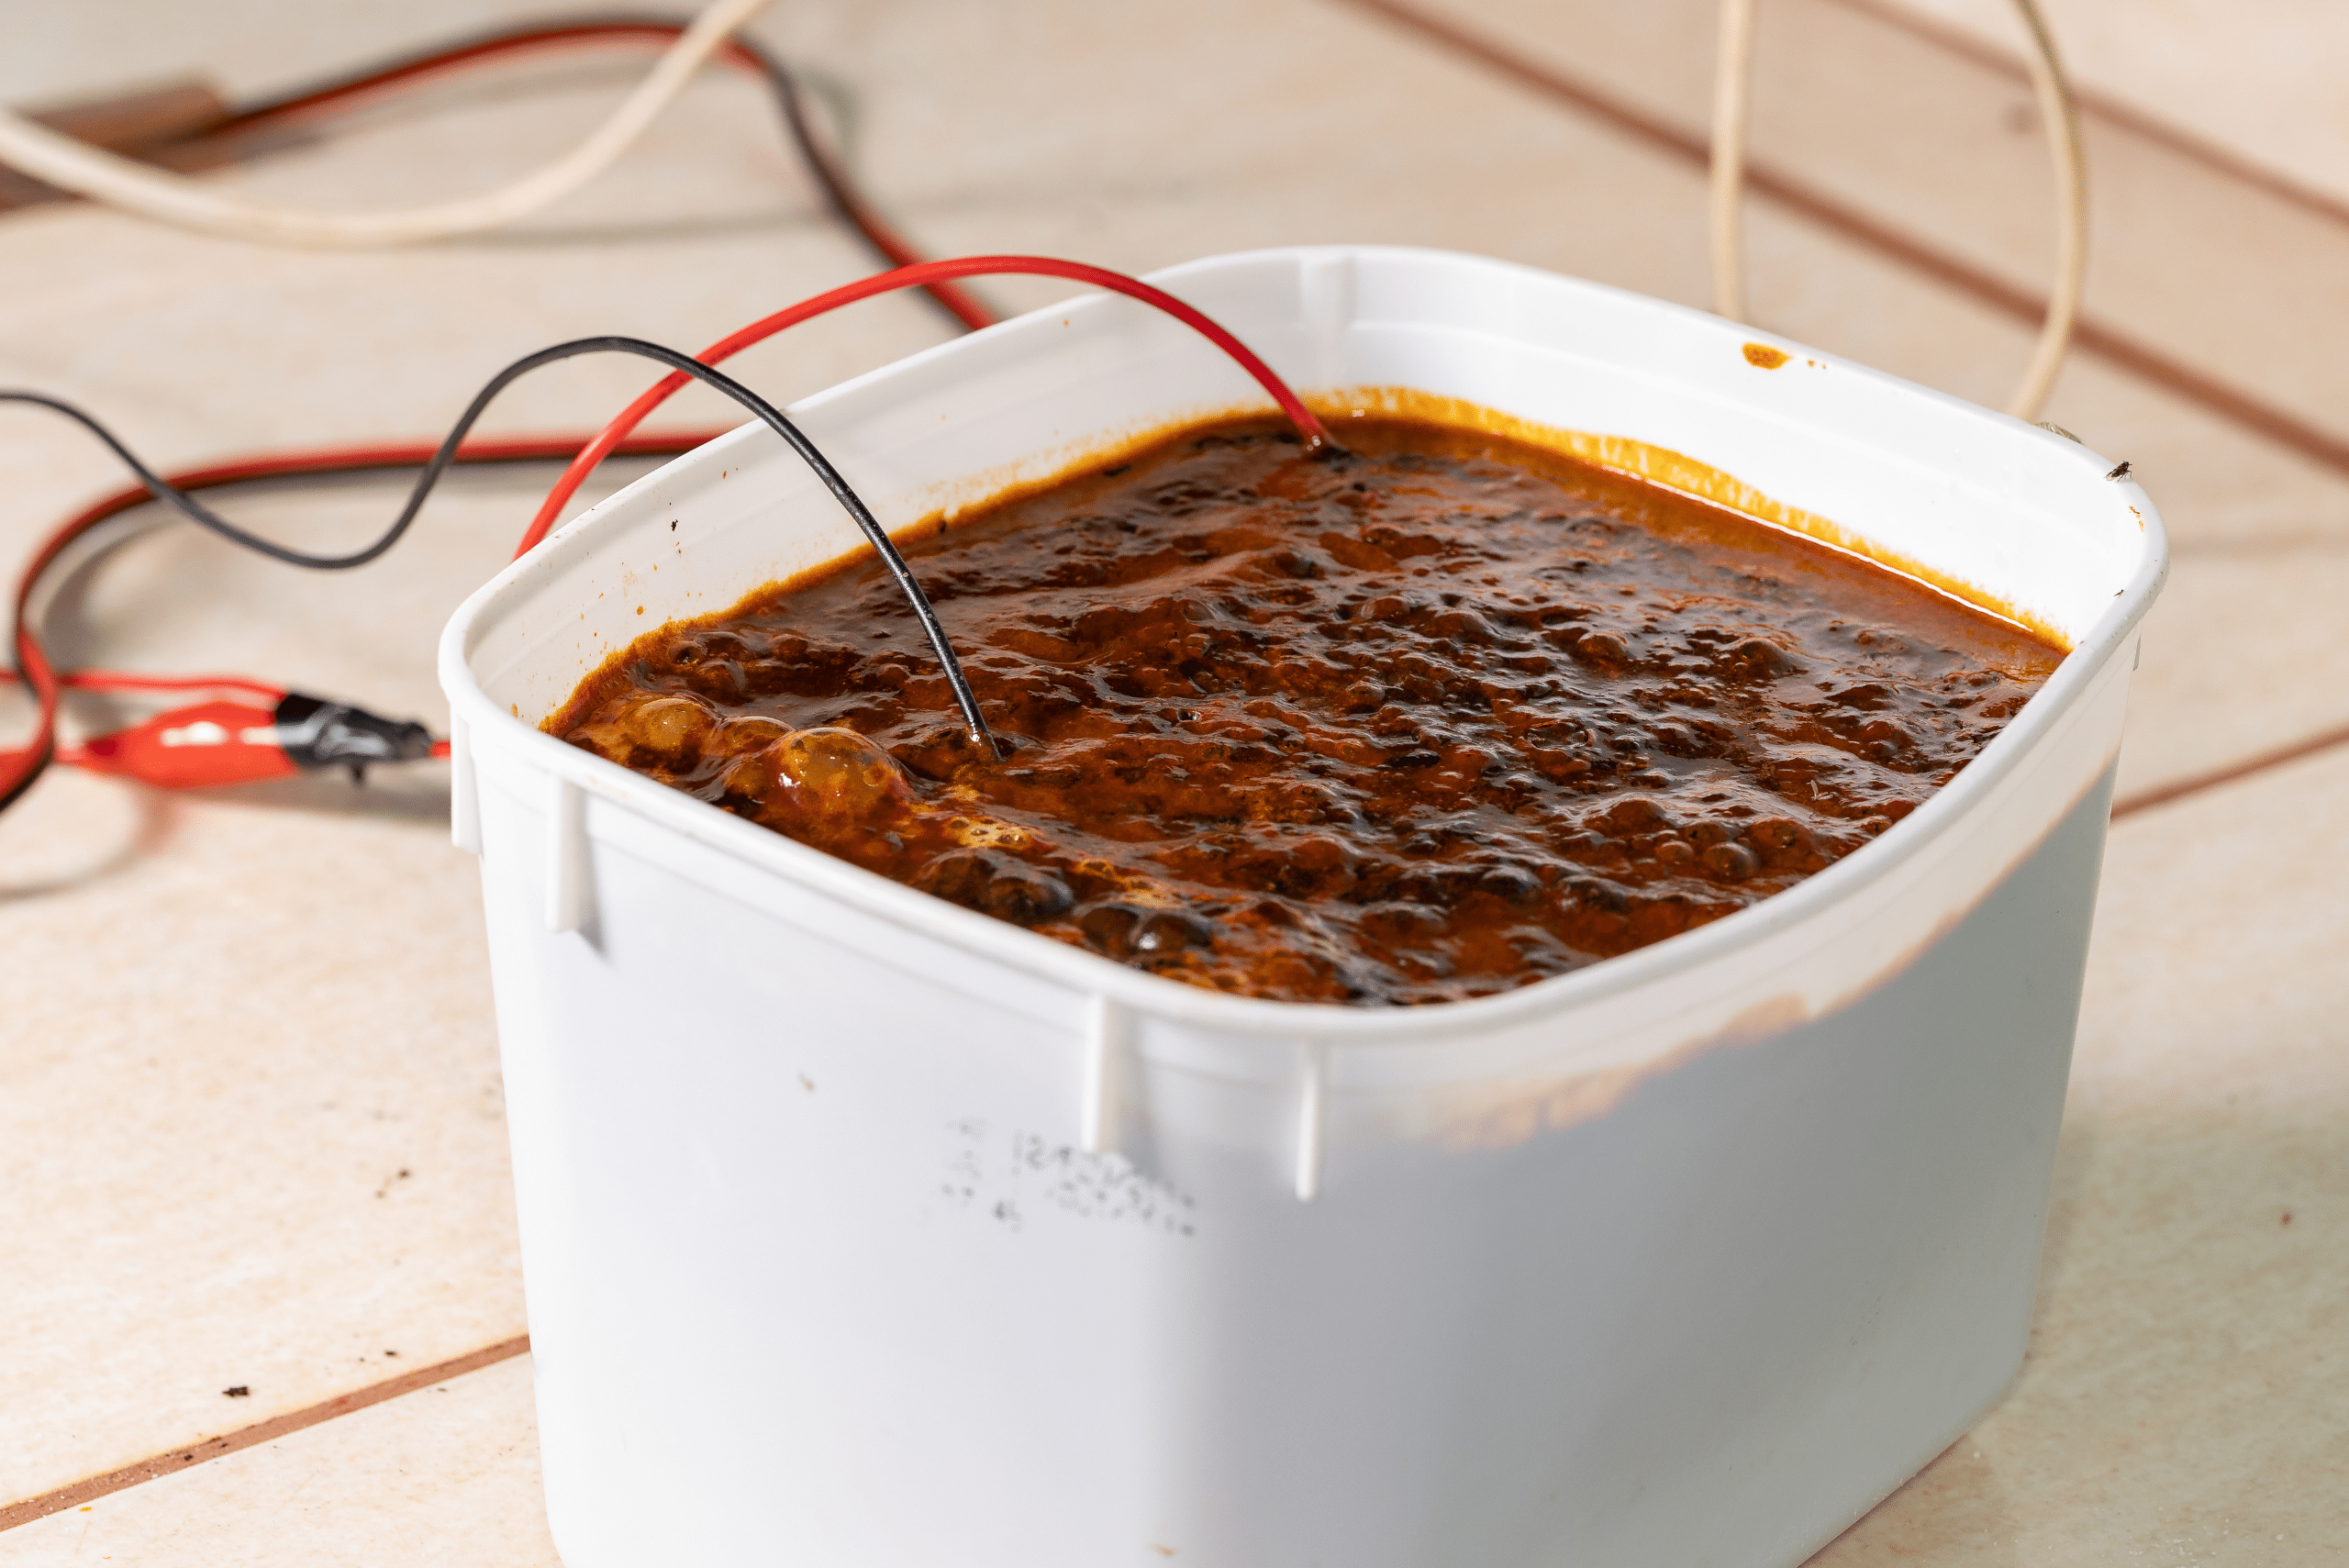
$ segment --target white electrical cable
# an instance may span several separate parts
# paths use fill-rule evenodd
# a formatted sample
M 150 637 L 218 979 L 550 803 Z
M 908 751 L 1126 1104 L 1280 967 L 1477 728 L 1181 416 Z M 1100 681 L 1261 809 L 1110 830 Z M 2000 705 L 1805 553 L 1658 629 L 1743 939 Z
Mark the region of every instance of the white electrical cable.
M 1710 249 L 1715 313 L 1733 321 L 1742 321 L 1745 314 L 1742 192 L 1754 8 L 1754 0 L 1721 0 L 1717 44 L 1710 164 Z
M 109 153 L 0 109 L 0 160 L 53 185 L 146 217 L 201 231 L 270 244 L 320 248 L 366 248 L 413 243 L 492 228 L 540 209 L 581 187 L 612 163 L 680 92 L 694 72 L 768 0 L 716 0 L 677 39 L 611 117 L 572 152 L 519 181 L 496 190 L 437 206 L 387 213 L 332 214 L 277 208 L 225 194 L 211 185 Z
M 2059 228 L 2056 276 L 2032 361 L 2006 411 L 2025 420 L 2035 419 L 2053 387 L 2072 340 L 2084 289 L 2088 233 L 2085 168 L 2073 101 L 2052 36 L 2034 0 L 2014 0 L 2032 46 L 2027 59 L 2054 164 Z M 1710 176 L 1710 244 L 1715 312 L 1734 321 L 1744 317 L 1742 195 L 1755 0 L 1722 0 L 1717 46 Z
M 2054 165 L 2060 224 L 2057 274 L 2032 360 L 2007 411 L 2024 420 L 2035 419 L 2052 390 L 2069 347 L 2084 290 L 2087 243 L 2087 217 L 2085 166 L 2073 100 L 2061 68 L 2053 37 L 2034 0 L 2014 0 L 2034 48 L 2027 58 Z

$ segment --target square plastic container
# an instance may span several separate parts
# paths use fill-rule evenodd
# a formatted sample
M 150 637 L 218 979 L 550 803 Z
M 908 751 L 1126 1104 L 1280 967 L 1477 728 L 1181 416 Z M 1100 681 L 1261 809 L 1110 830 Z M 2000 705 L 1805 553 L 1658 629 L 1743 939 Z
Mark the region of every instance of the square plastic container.
M 1687 935 L 1500 996 L 1431 1008 L 1371 1010 L 1239 1000 L 1147 975 L 880 879 L 553 740 L 536 728 L 612 650 L 854 548 L 852 525 L 778 440 L 749 427 L 661 469 L 580 518 L 466 602 L 441 643 L 457 744 L 455 835 L 483 861 L 551 1525 L 570 1568 L 769 1562 L 863 1568 L 1305 1568 L 1798 1563 L 1931 1459 L 1999 1396 L 2023 1351 L 2135 633 L 2166 569 L 2161 524 L 2141 490 L 2060 436 L 1784 342 L 1702 314 L 1513 265 L 1428 251 L 1321 248 L 1213 258 L 1154 279 L 1219 318 L 1330 410 L 1354 387 L 1407 387 L 1527 421 L 1603 460 L 1729 497 L 1997 599 L 2067 639 L 2075 651 L 1975 763 L 1889 833 L 1792 890 Z M 1094 295 L 948 344 L 811 398 L 792 411 L 893 528 L 1043 474 L 1170 420 L 1260 403 L 1252 384 L 1197 337 L 1130 300 Z

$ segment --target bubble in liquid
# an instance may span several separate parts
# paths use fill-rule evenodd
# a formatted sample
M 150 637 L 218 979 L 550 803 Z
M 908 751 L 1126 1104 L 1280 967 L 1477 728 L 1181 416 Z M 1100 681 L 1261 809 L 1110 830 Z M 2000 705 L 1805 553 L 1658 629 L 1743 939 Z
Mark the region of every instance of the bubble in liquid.
M 1758 867 L 1757 857 L 1744 846 L 1732 841 L 1722 841 L 1711 845 L 1703 851 L 1702 858 L 1707 866 L 1724 880 L 1738 881 L 1753 874 Z
M 617 727 L 634 743 L 674 763 L 686 760 L 717 725 L 717 716 L 703 703 L 683 696 L 662 696 L 637 705 L 620 716 Z
M 1024 927 L 1057 917 L 1071 908 L 1074 899 L 1066 884 L 1050 873 L 994 851 L 958 850 L 938 857 L 915 876 L 914 885 L 934 895 Z
M 803 803 L 829 817 L 862 818 L 878 815 L 910 798 L 912 791 L 901 768 L 888 751 L 858 732 L 839 727 L 818 727 L 790 732 L 767 748 L 777 773 L 802 791 Z
M 1147 908 L 1115 901 L 1094 905 L 1079 917 L 1078 925 L 1093 945 L 1117 960 L 1207 946 L 1212 935 L 1206 920 L 1186 910 Z
M 790 733 L 787 726 L 777 720 L 763 716 L 754 715 L 730 718 L 718 725 L 715 734 L 705 743 L 704 751 L 727 756 L 743 756 L 759 751 Z
M 1586 662 L 1607 664 L 1621 664 L 1631 658 L 1631 650 L 1623 639 L 1611 633 L 1598 632 L 1583 637 L 1573 650 L 1575 655 Z

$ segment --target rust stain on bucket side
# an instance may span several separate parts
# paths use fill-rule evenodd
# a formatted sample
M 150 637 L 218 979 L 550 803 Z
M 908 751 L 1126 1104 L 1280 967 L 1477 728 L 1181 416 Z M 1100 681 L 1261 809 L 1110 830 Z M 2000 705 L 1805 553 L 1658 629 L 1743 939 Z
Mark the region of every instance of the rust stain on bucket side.
M 1925 958 L 1952 935 L 2021 865 L 2034 856 L 2097 790 L 2110 787 L 2118 762 L 2118 751 L 2109 753 L 2043 828 L 1961 904 L 1943 911 L 1920 938 L 1866 974 L 1852 979 L 1836 994 L 1812 1006 L 1798 995 L 1782 993 L 1759 999 L 1714 1030 L 1681 1041 L 1636 1062 L 1531 1082 L 1514 1081 L 1452 1098 L 1438 1143 L 1444 1148 L 1497 1150 L 1516 1147 L 1542 1133 L 1564 1130 L 1611 1113 L 1640 1085 L 1669 1074 L 1717 1051 L 1761 1046 L 1802 1025 L 1854 1006 Z
M 1522 1084 L 1508 1085 L 1484 1106 L 1453 1107 L 1456 1118 L 1441 1142 L 1449 1149 L 1505 1149 L 1519 1146 L 1542 1133 L 1564 1130 L 1612 1113 L 1634 1089 L 1716 1051 L 1761 1045 L 1809 1020 L 1812 1012 L 1798 995 L 1782 994 L 1757 1000 L 1718 1029 L 1637 1063 L 1564 1077 L 1530 1090 Z
M 1747 342 L 1742 347 L 1742 353 L 1746 362 L 1757 368 L 1767 370 L 1778 369 L 1787 362 L 1789 356 L 1786 351 L 1759 342 Z

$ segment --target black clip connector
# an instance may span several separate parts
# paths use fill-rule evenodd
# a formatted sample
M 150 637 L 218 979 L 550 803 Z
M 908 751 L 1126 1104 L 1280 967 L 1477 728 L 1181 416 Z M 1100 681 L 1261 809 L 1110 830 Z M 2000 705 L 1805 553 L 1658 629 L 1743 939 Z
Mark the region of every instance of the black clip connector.
M 306 770 L 338 765 L 349 768 L 355 781 L 363 780 L 364 768 L 370 763 L 422 760 L 433 754 L 434 741 L 430 731 L 420 723 L 385 718 L 351 706 L 289 692 L 274 708 L 273 720 L 278 744 L 294 762 Z

